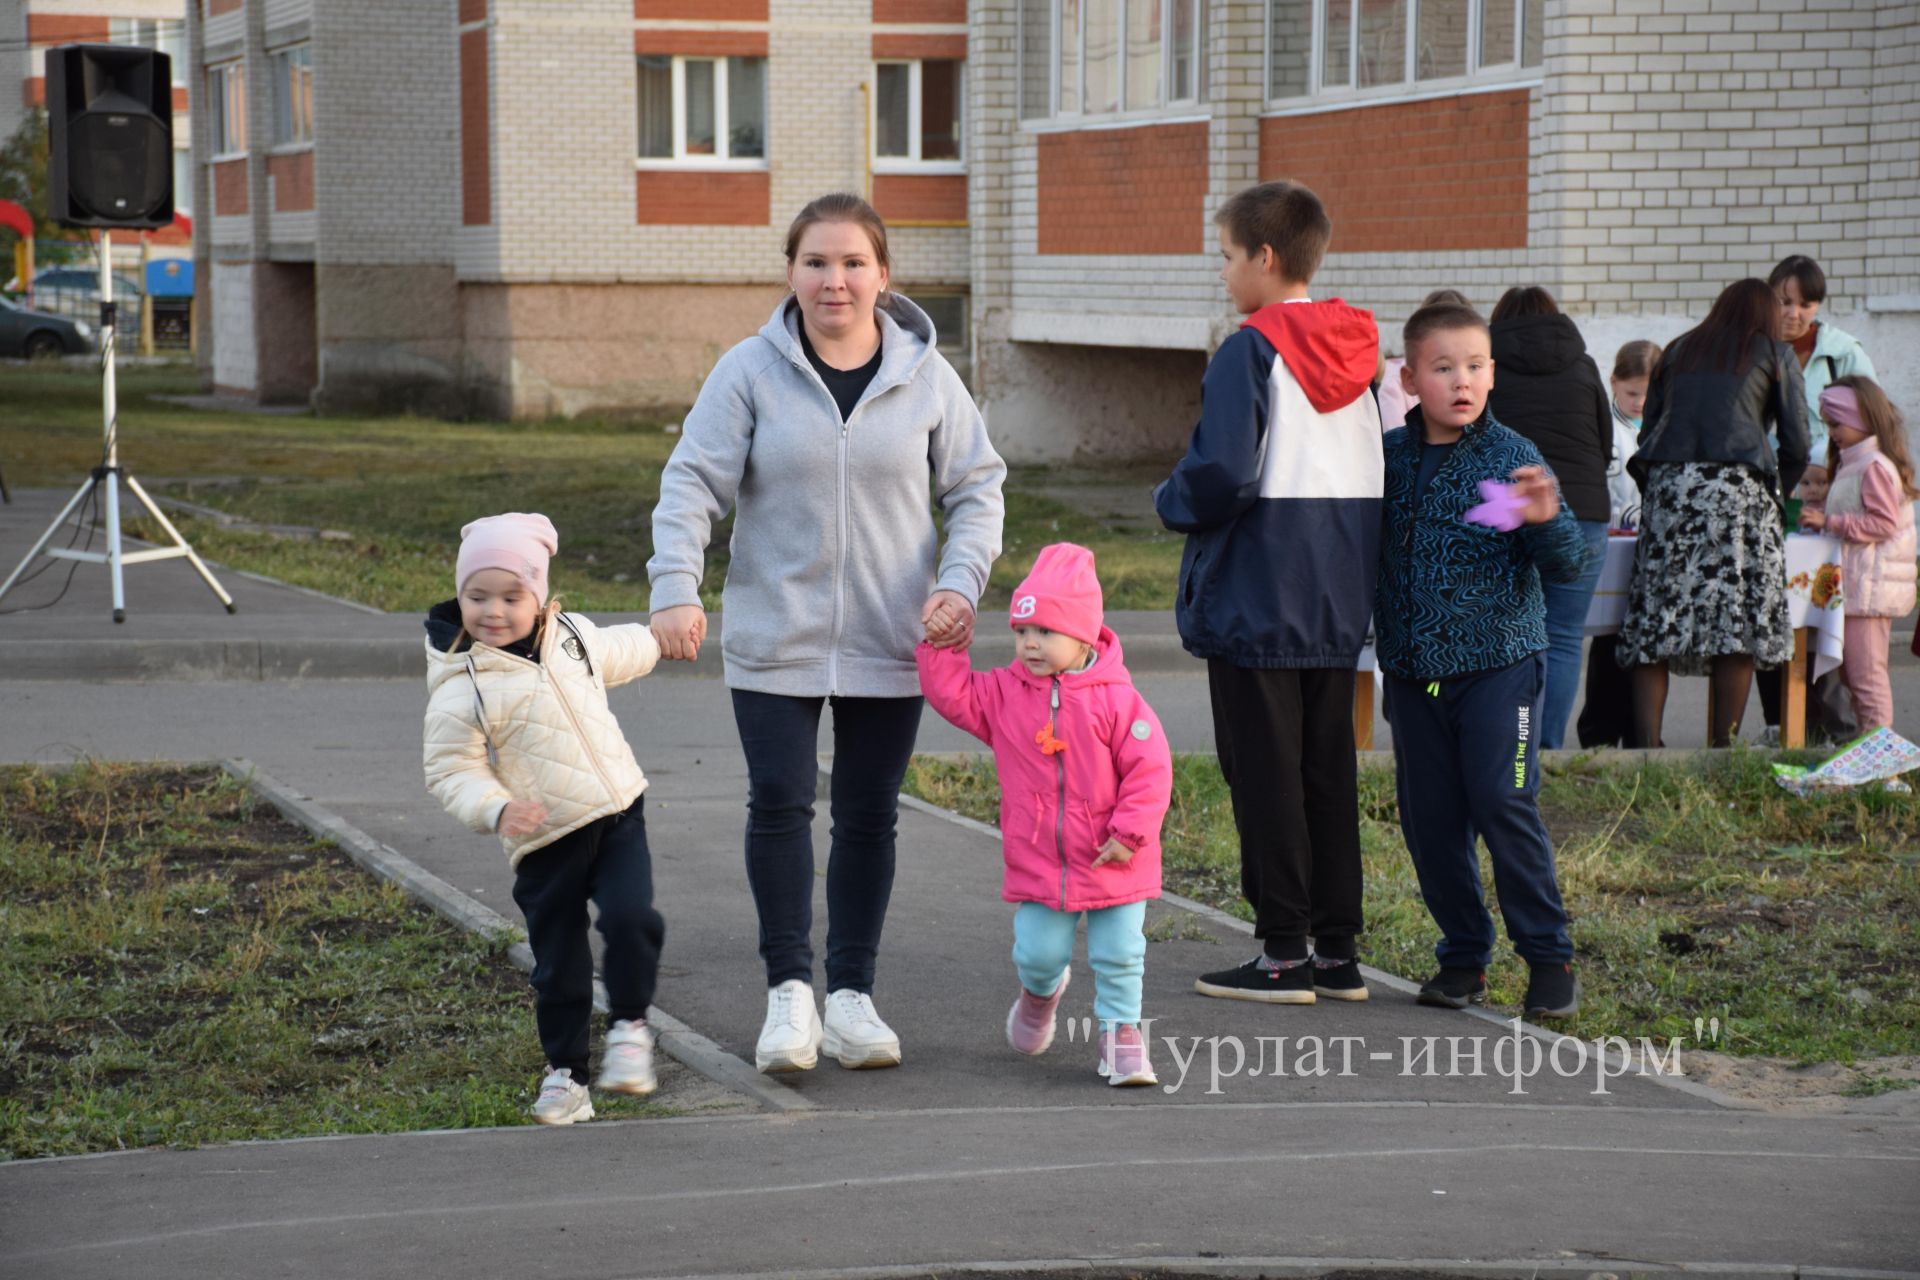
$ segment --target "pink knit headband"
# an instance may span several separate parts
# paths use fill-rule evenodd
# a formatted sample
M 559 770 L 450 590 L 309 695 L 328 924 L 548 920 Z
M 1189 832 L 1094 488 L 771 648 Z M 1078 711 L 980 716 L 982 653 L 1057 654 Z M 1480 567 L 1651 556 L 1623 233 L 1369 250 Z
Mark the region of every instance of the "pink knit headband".
M 1866 429 L 1856 393 L 1853 388 L 1844 386 L 1829 386 L 1820 392 L 1819 403 L 1820 416 L 1832 424 L 1862 430 Z

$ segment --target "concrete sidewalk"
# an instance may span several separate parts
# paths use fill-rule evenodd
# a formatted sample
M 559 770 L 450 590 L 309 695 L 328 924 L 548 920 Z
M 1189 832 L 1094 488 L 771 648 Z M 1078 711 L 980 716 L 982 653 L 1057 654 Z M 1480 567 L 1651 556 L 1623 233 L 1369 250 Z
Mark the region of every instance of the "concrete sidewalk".
M 1423 1260 L 1732 1262 L 1764 1275 L 1785 1264 L 1897 1269 L 1920 1255 L 1920 1123 L 1875 1111 L 1812 1120 L 1733 1111 L 1646 1079 L 1534 1078 L 1520 1095 L 1495 1069 L 1503 1028 L 1415 1005 L 1385 988 L 1368 1004 L 1281 1008 L 1205 1000 L 1190 992 L 1192 975 L 1251 953 L 1244 933 L 1156 904 L 1145 994 L 1163 1090 L 1112 1090 L 1094 1077 L 1092 1047 L 1067 1034 L 1040 1060 L 1013 1056 L 1000 1034 L 1014 986 L 995 841 L 946 819 L 907 809 L 876 1001 L 903 1037 L 903 1067 L 851 1073 L 830 1062 L 783 1085 L 814 1107 L 806 1114 L 230 1147 L 0 1166 L 1 1246 L 34 1276 L 419 1273 L 595 1275 L 842 1274 L 855 1267 L 1086 1258 Z M 419 787 L 417 681 L 119 685 L 0 683 L 1 754 L 16 759 L 246 757 L 479 900 L 512 917 L 509 873 L 495 841 L 457 828 Z M 648 680 L 614 693 L 614 704 L 652 779 L 648 816 L 668 934 L 659 1007 L 748 1060 L 765 1001 L 740 850 L 745 777 L 724 688 L 714 680 Z M 1066 1014 L 1085 1017 L 1093 988 L 1081 955 Z M 1480 1070 L 1448 1075 L 1451 1035 Z M 1307 1039 L 1321 1043 L 1324 1074 L 1300 1074 Z M 1272 1074 L 1273 1036 L 1289 1038 L 1286 1073 Z M 1353 1036 L 1347 1075 L 1334 1039 Z
M 1162 902 L 1153 908 L 1145 999 L 1164 1089 L 1112 1090 L 1094 1076 L 1094 1048 L 1068 1028 L 1045 1058 L 1020 1059 L 1003 1044 L 1002 1025 L 1015 988 L 996 840 L 960 823 L 908 808 L 875 1001 L 902 1036 L 905 1061 L 897 1071 L 847 1072 L 833 1063 L 777 1083 L 808 1110 L 711 1119 L 234 1146 L 0 1165 L 0 1256 L 28 1276 L 408 1274 L 647 1276 L 798 1273 L 1067 1259 L 1256 1260 L 1271 1272 L 1333 1259 L 1360 1266 L 1444 1259 L 1617 1270 L 1624 1261 L 1735 1264 L 1754 1275 L 1807 1266 L 1895 1270 L 1920 1257 L 1920 1126 L 1887 1097 L 1819 1120 L 1758 1115 L 1645 1078 L 1543 1075 L 1516 1084 L 1497 1067 L 1510 1034 L 1489 1021 L 1425 1009 L 1384 987 L 1367 1003 L 1285 1008 L 1206 1000 L 1191 993 L 1192 976 L 1252 954 L 1245 933 Z M 279 619 L 285 634 L 405 623 L 414 665 L 409 680 L 0 680 L 0 760 L 249 758 L 291 787 L 510 919 L 511 876 L 496 840 L 457 827 L 421 787 L 417 618 L 380 619 L 260 583 L 229 620 L 193 578 L 166 591 L 165 564 L 129 571 L 129 589 L 150 575 L 154 626 Z M 741 850 L 746 774 L 722 683 L 662 675 L 614 692 L 612 702 L 653 784 L 646 809 L 667 933 L 659 1008 L 749 1062 L 766 998 Z M 1179 748 L 1208 744 L 1205 680 L 1191 669 L 1144 680 Z M 106 614 L 102 582 L 93 598 L 62 603 L 38 643 L 77 645 Z M 1064 1014 L 1089 1015 L 1093 985 L 1081 954 Z M 973 742 L 931 719 L 921 748 L 955 750 Z M 815 831 L 822 868 L 829 836 L 824 795 Z M 1287 1038 L 1287 1067 L 1273 1070 L 1274 1037 Z M 815 953 L 824 953 L 824 911 L 816 907 Z M 0 618 L 2 639 L 33 614 Z

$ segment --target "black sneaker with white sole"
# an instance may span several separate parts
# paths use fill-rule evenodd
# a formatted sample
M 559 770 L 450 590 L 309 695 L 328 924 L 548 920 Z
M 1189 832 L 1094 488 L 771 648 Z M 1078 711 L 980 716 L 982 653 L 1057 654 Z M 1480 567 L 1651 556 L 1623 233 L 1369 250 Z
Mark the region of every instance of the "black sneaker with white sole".
M 1312 963 L 1314 992 L 1317 997 L 1345 1001 L 1366 1001 L 1369 997 L 1369 991 L 1360 972 L 1357 960 L 1351 958 L 1335 963 L 1328 963 L 1316 957 Z
M 1312 1004 L 1316 1002 L 1314 968 L 1309 959 L 1275 969 L 1267 967 L 1262 955 L 1238 967 L 1205 974 L 1195 981 L 1195 991 L 1211 997 L 1281 1004 Z
M 1484 1004 L 1486 1000 L 1486 975 L 1482 969 L 1444 966 L 1435 975 L 1422 985 L 1417 996 L 1417 1004 L 1459 1010 L 1471 1004 Z
M 1530 964 L 1530 977 L 1523 1004 L 1523 1016 L 1530 1018 L 1566 1018 L 1578 1013 L 1581 991 L 1579 981 L 1567 963 Z

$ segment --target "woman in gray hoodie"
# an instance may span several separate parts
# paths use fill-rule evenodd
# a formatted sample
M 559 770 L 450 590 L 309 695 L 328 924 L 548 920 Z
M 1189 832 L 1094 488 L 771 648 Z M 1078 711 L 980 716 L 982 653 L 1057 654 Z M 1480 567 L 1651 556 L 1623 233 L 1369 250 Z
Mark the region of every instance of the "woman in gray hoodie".
M 728 351 L 709 375 L 665 470 L 653 519 L 652 618 L 666 657 L 692 659 L 705 635 L 699 588 L 713 523 L 736 512 L 723 599 L 725 672 L 749 773 L 746 860 L 770 991 L 755 1061 L 761 1071 L 810 1070 L 822 1047 L 848 1067 L 896 1066 L 900 1042 L 871 1004 L 875 959 L 893 879 L 898 796 L 922 713 L 914 648 L 924 636 L 944 646 L 965 645 L 1002 536 L 1005 471 L 969 392 L 935 347 L 934 327 L 922 309 L 889 290 L 885 223 L 859 196 L 831 195 L 810 202 L 793 223 L 785 245 L 792 296 L 782 301 L 759 334 Z M 814 865 L 811 835 L 819 716 L 829 701 L 834 711 L 833 841 L 827 872 L 828 926 L 825 1017 L 814 1010 L 810 940 Z M 945 515 L 944 549 L 930 509 L 936 501 Z

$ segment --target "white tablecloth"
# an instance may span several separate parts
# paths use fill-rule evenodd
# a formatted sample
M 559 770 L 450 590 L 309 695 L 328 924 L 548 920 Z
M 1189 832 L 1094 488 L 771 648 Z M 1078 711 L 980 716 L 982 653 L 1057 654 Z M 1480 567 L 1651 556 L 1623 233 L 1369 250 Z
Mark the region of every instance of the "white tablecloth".
M 1843 596 L 1839 577 L 1840 541 L 1835 538 L 1813 534 L 1796 534 L 1786 537 L 1785 555 L 1791 627 L 1809 627 L 1816 679 L 1841 663 L 1844 632 Z M 1586 621 L 1585 632 L 1588 636 L 1615 634 L 1624 620 L 1637 537 L 1609 537 L 1606 560 Z

